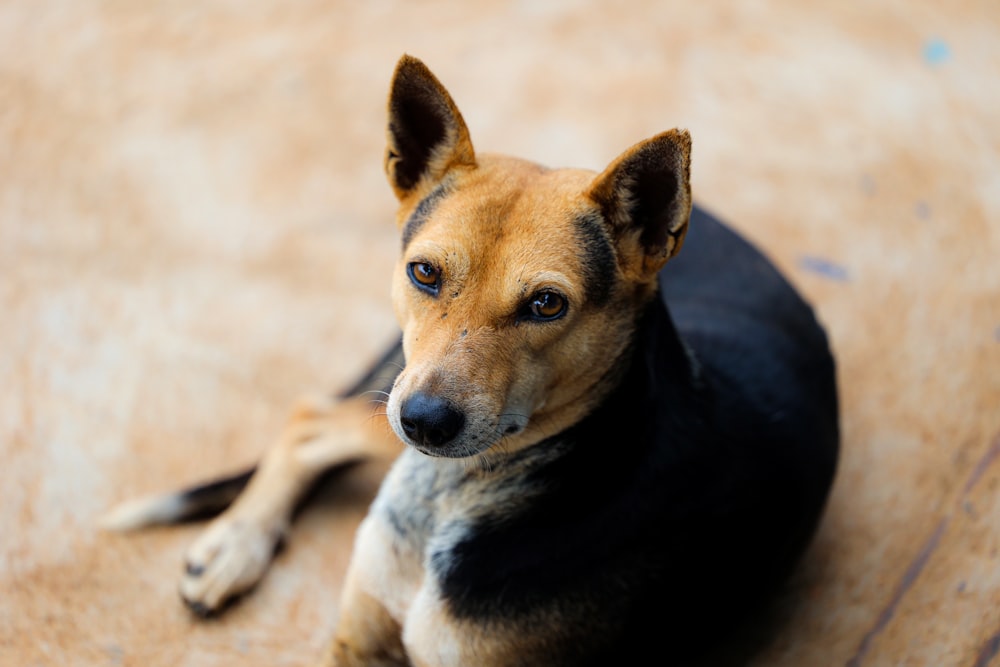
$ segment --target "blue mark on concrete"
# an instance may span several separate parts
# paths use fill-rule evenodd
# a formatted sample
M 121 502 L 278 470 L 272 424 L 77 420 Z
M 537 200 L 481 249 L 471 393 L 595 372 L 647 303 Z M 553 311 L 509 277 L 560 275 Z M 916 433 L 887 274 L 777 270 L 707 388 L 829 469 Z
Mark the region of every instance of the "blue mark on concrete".
M 994 331 L 994 339 L 996 342 L 1000 342 L 1000 326 L 997 326 Z
M 862 191 L 868 196 L 874 196 L 877 192 L 877 185 L 875 179 L 869 174 L 863 174 L 860 183 Z
M 800 268 L 838 282 L 848 282 L 850 278 L 848 271 L 843 267 L 830 261 L 820 257 L 803 255 L 799 259 L 798 264 Z
M 974 519 L 978 518 L 974 505 L 969 501 L 967 500 L 963 502 L 962 507 L 963 511 L 969 516 Z
M 930 218 L 931 212 L 930 206 L 924 201 L 918 201 L 915 207 L 915 212 L 918 218 L 925 220 Z
M 928 65 L 935 66 L 940 65 L 950 60 L 952 53 L 949 44 L 941 39 L 934 38 L 929 40 L 924 44 L 923 53 L 924 60 Z

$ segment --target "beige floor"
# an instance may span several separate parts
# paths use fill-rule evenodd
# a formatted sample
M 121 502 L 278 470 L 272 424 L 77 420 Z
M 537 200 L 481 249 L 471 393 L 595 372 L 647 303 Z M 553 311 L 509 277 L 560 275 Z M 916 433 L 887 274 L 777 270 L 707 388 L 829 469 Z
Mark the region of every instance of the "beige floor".
M 200 528 L 187 526 L 122 537 L 99 533 L 94 521 L 113 502 L 235 469 L 259 456 L 296 395 L 347 383 L 394 333 L 385 277 L 397 251 L 391 195 L 381 176 L 384 96 L 393 64 L 404 50 L 424 58 L 455 94 L 480 149 L 515 153 L 550 164 L 600 168 L 630 143 L 677 124 L 693 131 L 695 196 L 760 244 L 817 305 L 839 356 L 844 434 L 841 470 L 820 536 L 787 594 L 777 633 L 757 658 L 758 665 L 986 665 L 1000 646 L 1000 227 L 1000 7 L 995 1 L 802 2 L 795 0 L 744 2 L 515 3 L 301 2 L 68 2 L 23 0 L 0 6 L 0 665 L 276 665 L 309 663 L 330 633 L 352 533 L 378 478 L 368 473 L 326 493 L 301 518 L 284 553 L 257 592 L 217 622 L 196 622 L 177 601 L 176 580 L 183 550 Z

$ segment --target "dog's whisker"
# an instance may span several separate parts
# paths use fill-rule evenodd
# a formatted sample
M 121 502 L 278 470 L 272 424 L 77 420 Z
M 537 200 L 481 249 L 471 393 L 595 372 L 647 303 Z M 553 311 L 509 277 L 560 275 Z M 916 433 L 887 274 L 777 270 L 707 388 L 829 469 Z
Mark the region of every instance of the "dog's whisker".
M 388 418 L 388 413 L 382 412 L 374 412 L 368 416 L 367 421 L 368 423 L 372 423 L 378 421 L 383 421 L 383 420 L 379 418 Z M 387 424 L 387 419 L 385 421 Z
M 371 390 L 367 390 L 362 392 L 358 394 L 358 396 L 379 395 L 383 396 L 387 398 L 390 396 L 390 393 L 383 390 L 378 390 L 375 389 Z

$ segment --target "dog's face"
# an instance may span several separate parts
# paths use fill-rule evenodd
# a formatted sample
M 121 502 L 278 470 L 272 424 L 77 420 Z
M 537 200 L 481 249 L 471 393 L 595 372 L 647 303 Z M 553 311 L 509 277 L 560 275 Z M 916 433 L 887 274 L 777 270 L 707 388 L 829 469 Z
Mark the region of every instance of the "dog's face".
M 611 302 L 610 284 L 617 280 L 614 254 L 580 194 L 593 176 L 577 172 L 545 171 L 534 165 L 504 158 L 482 158 L 477 168 L 453 180 L 451 194 L 442 194 L 426 217 L 409 221 L 411 233 L 393 278 L 393 301 L 402 330 L 407 363 L 392 392 L 389 405 L 390 421 L 403 439 L 429 454 L 463 456 L 479 453 L 505 437 L 509 445 L 553 428 L 552 415 L 580 411 L 598 389 L 607 364 L 620 356 L 628 339 L 628 318 L 619 317 L 623 304 Z M 414 429 L 413 418 L 433 422 Z
M 430 456 L 472 457 L 500 444 L 507 451 L 536 442 L 573 424 L 603 398 L 617 379 L 641 309 L 655 292 L 657 270 L 680 248 L 691 208 L 688 180 L 690 140 L 685 132 L 668 132 L 631 148 L 600 175 L 580 170 L 551 170 L 513 158 L 475 156 L 465 123 L 447 92 L 420 61 L 404 56 L 397 69 L 390 94 L 387 173 L 399 200 L 403 250 L 393 278 L 393 304 L 402 329 L 406 366 L 397 379 L 388 401 L 389 422 L 401 439 Z

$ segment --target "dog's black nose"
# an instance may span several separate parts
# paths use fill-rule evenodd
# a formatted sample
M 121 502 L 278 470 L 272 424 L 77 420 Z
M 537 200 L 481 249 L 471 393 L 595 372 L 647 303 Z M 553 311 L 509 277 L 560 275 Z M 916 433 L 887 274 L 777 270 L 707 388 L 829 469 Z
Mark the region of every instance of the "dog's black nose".
M 437 447 L 452 441 L 465 424 L 465 415 L 445 399 L 421 393 L 415 393 L 406 400 L 401 407 L 400 422 L 404 433 L 414 441 L 427 447 Z

